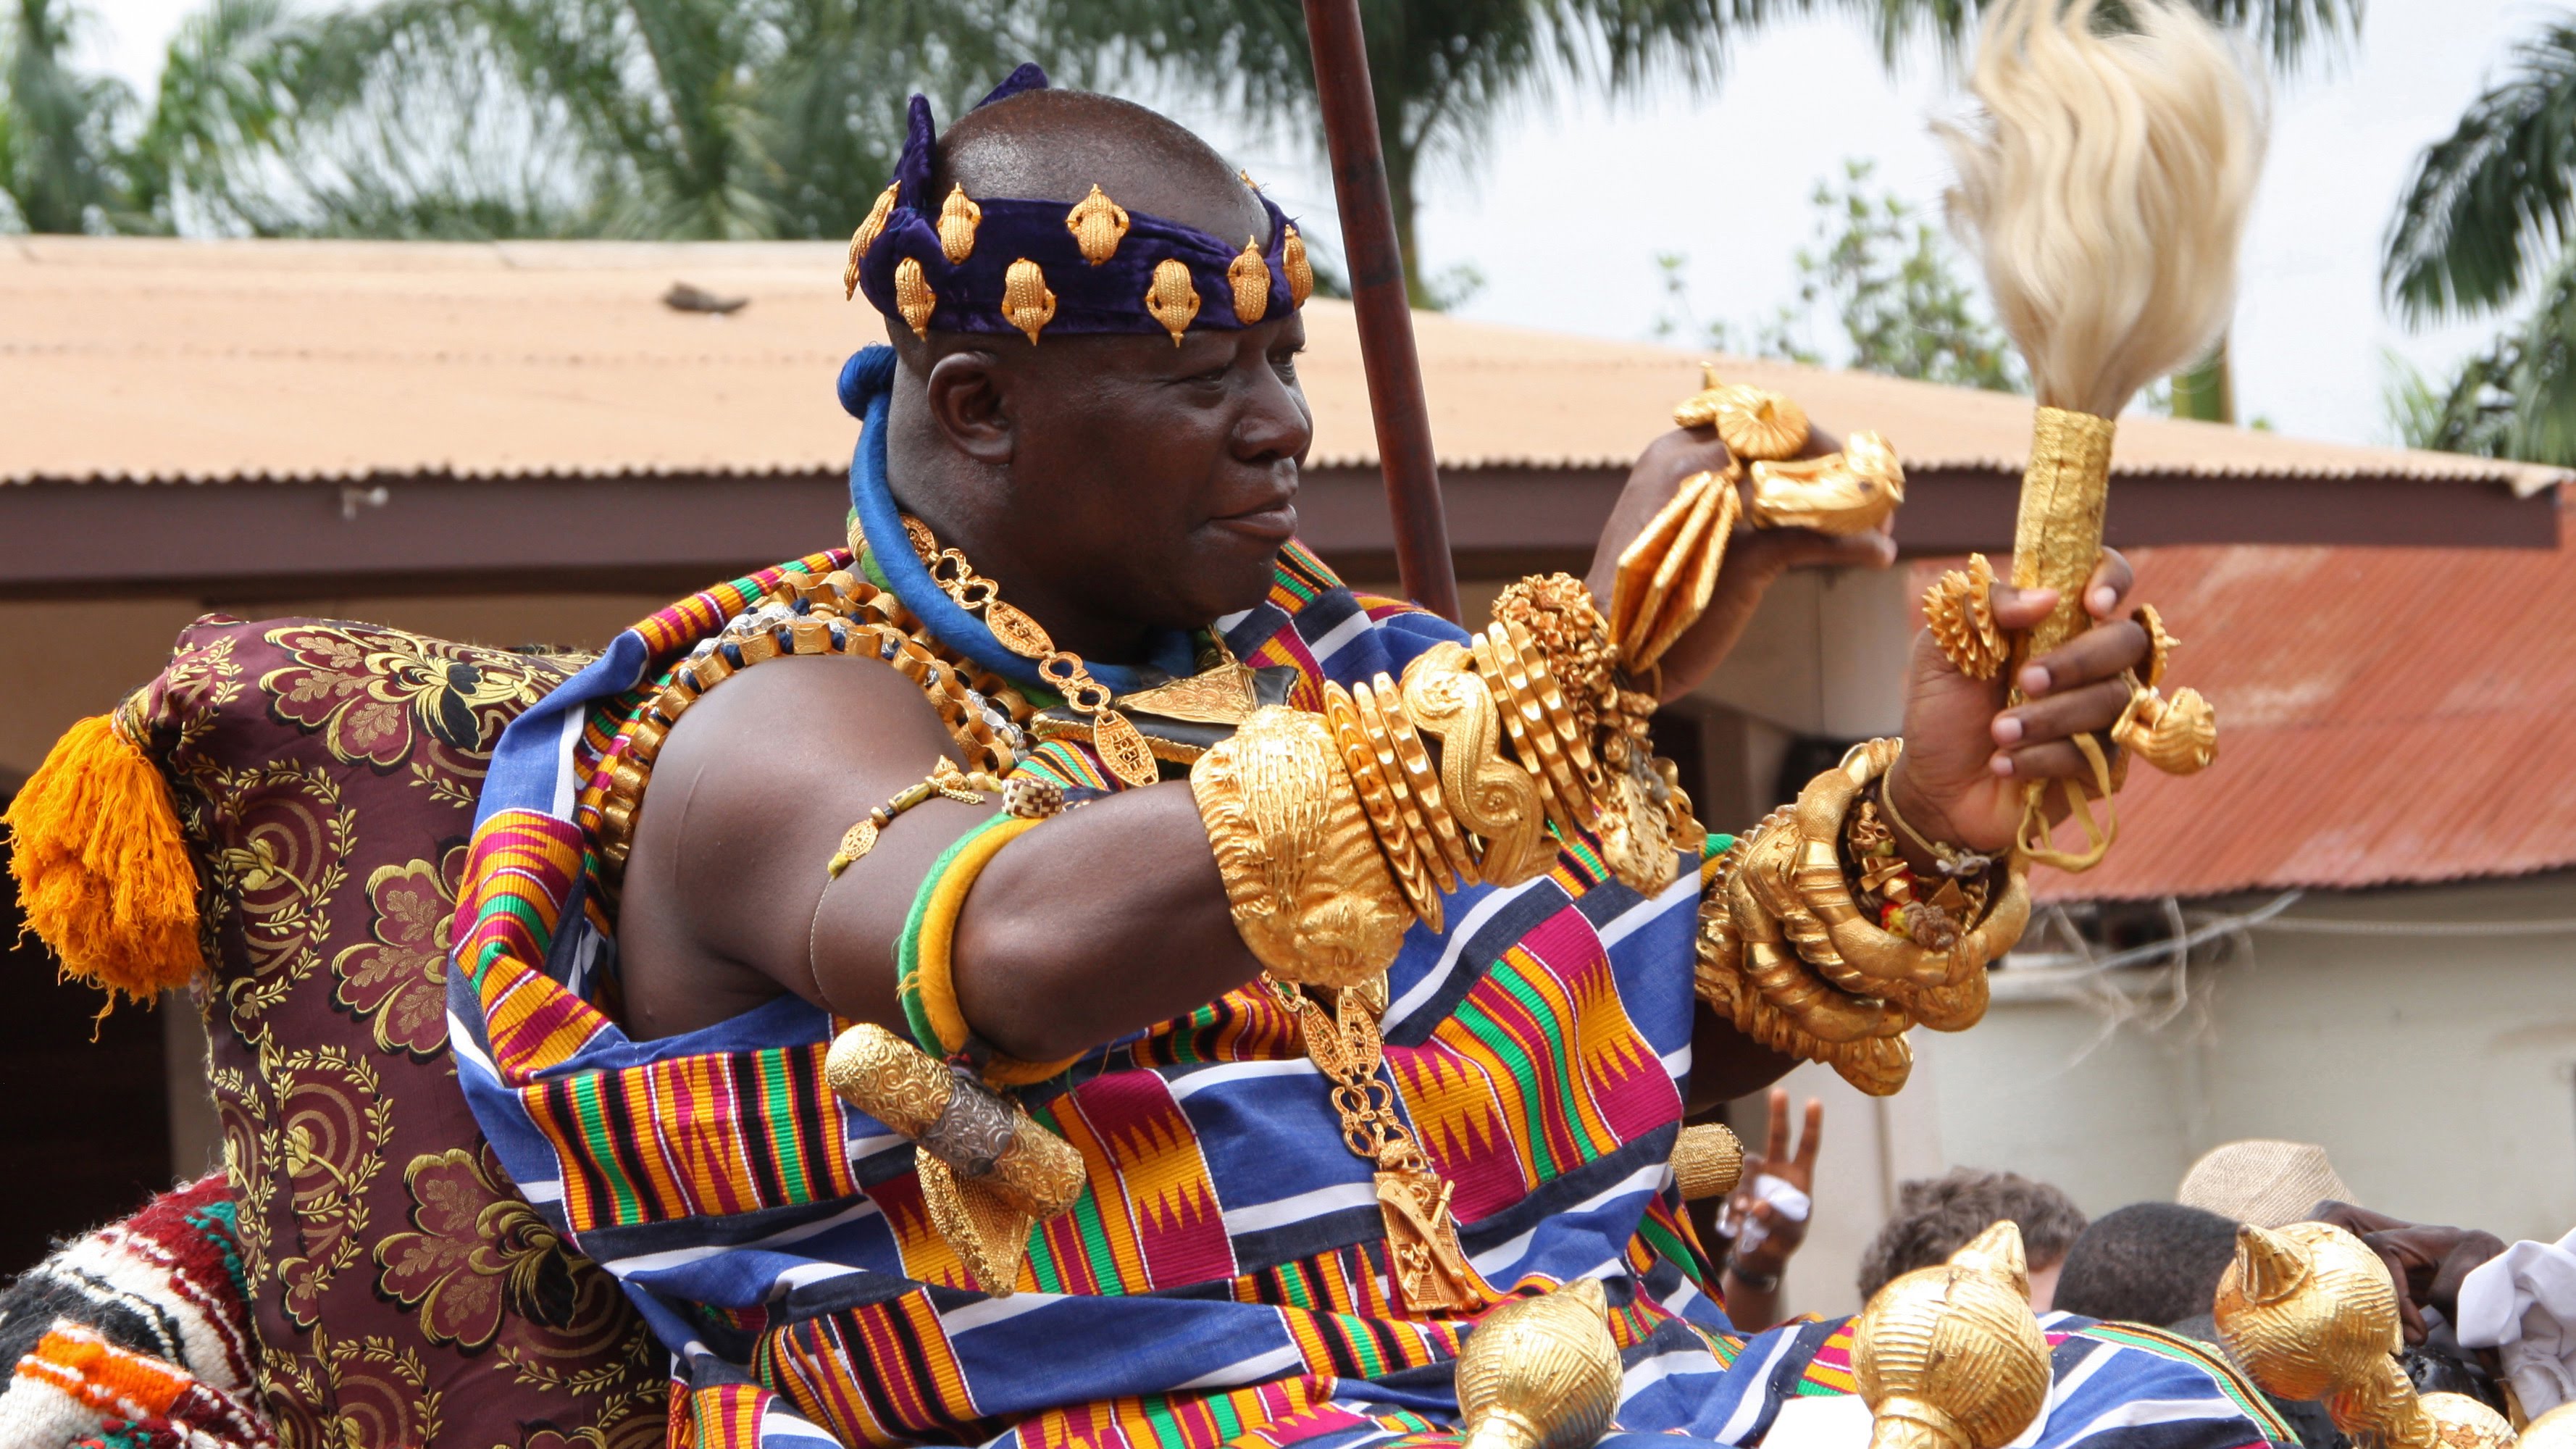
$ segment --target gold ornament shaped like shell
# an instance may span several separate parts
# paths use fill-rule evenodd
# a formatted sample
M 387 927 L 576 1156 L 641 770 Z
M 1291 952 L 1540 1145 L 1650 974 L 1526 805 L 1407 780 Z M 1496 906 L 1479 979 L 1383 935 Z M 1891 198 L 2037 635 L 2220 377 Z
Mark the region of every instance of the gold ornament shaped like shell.
M 845 301 L 854 296 L 859 283 L 861 265 L 869 249 L 883 232 L 899 193 L 899 184 L 889 184 L 878 196 L 869 212 L 853 233 L 844 270 Z
M 1131 226 L 1128 212 L 1109 199 L 1096 183 L 1085 198 L 1068 211 L 1066 224 L 1087 262 L 1096 267 L 1112 258 Z
M 1876 1293 L 1855 1324 L 1851 1361 L 1858 1389 L 1873 1411 L 1872 1449 L 2000 1449 L 2021 1434 L 2045 1408 L 2051 1381 L 2049 1349 L 2028 1301 L 2027 1273 L 2018 1228 L 2008 1220 L 1997 1222 L 1941 1265 L 1904 1274 Z
M 2217 727 L 2213 708 L 2194 688 L 2179 688 L 2168 701 L 2150 686 L 2134 693 L 2127 709 L 2110 731 L 2113 741 L 2159 771 L 2174 775 L 2193 775 L 2214 762 L 2217 751 Z
M 1786 395 L 1754 387 L 1741 385 L 1719 388 L 1709 407 L 1712 422 L 1730 451 L 1747 462 L 1792 459 L 1805 447 L 1810 435 L 1809 420 L 1801 407 Z
M 1742 1177 L 1743 1153 L 1740 1140 L 1724 1124 L 1702 1123 L 1681 1127 L 1671 1159 L 1677 1187 L 1684 1200 L 1696 1201 L 1723 1196 L 1736 1188 Z
M 1157 264 L 1143 302 L 1148 315 L 1167 329 L 1176 348 L 1182 343 L 1187 329 L 1199 311 L 1201 302 L 1186 264 L 1175 258 L 1167 258 Z
M 1301 308 L 1313 292 L 1315 281 L 1306 246 L 1296 227 L 1292 224 L 1284 227 L 1283 265 L 1291 291 L 1292 306 Z
M 1537 1297 L 1513 1299 L 1489 1311 L 1474 1327 L 1456 1363 L 1456 1393 L 1467 1432 L 1462 1449 L 1585 1449 L 1605 1432 L 1616 1406 L 1621 1375 L 1620 1355 L 1606 1325 L 1606 1296 L 1598 1280 L 1580 1279 Z
M 1004 298 L 1000 309 L 1006 322 L 1025 333 L 1034 346 L 1038 341 L 1041 331 L 1056 315 L 1057 296 L 1047 287 L 1041 267 L 1028 258 L 1014 260 L 1006 272 Z
M 1232 291 L 1234 308 L 1239 321 L 1246 327 L 1260 322 L 1266 314 L 1270 298 L 1271 274 L 1256 239 L 1248 237 L 1246 248 L 1229 263 L 1227 274 Z
M 919 338 L 926 338 L 928 325 L 936 309 L 937 298 L 927 281 L 922 263 L 917 258 L 907 257 L 898 262 L 895 275 L 896 304 L 899 313 Z
M 2515 1449 L 2516 1439 L 2510 1421 L 2475 1398 L 2453 1392 L 2438 1391 L 2421 1394 L 2423 1411 L 2431 1424 L 2438 1449 Z
M 981 215 L 980 206 L 965 195 L 962 185 L 956 185 L 944 202 L 937 228 L 943 252 L 952 264 L 962 264 L 971 256 Z
M 2009 649 L 1993 619 L 1991 592 L 1996 575 L 1983 554 L 1971 554 L 1966 570 L 1947 570 L 1926 592 L 1922 601 L 1927 625 L 1937 646 L 1960 672 L 1976 680 L 1991 680 L 2000 672 Z
M 1332 987 L 1356 986 L 1392 962 L 1412 917 L 1382 857 L 1328 725 L 1321 717 L 1275 706 L 1256 710 L 1230 737 L 1210 747 L 1192 767 L 1189 781 L 1221 872 L 1238 932 L 1256 958 L 1283 980 Z
M 1834 535 L 1856 534 L 1881 526 L 1904 500 L 1904 475 L 1893 450 L 1879 434 L 1865 431 L 1853 434 L 1841 452 L 1810 460 L 1755 462 L 1750 469 L 1752 497 L 1747 510 L 1757 527 L 1807 527 Z
M 2396 1363 L 2402 1335 L 2398 1305 L 2387 1269 L 2376 1253 L 2344 1228 L 2304 1221 L 2275 1230 L 2240 1224 L 2236 1255 L 2222 1275 L 2213 1303 L 2214 1322 L 2226 1350 L 2259 1385 L 2280 1398 L 2328 1401 L 2328 1412 L 2348 1435 L 2361 1423 L 2388 1426 L 2406 1414 L 2388 1400 L 2402 1396 L 2406 1410 L 2421 1414 L 2414 1390 Z M 2422 1445 L 2420 1433 L 2406 1442 Z

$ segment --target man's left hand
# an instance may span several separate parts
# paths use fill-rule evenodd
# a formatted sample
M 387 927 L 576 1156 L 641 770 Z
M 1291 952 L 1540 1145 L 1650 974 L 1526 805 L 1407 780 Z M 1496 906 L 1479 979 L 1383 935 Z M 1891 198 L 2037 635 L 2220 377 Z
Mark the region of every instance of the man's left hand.
M 2023 786 L 2032 781 L 2092 778 L 2091 766 L 2072 741 L 2076 735 L 2106 731 L 2126 708 L 2131 691 L 2122 674 L 2146 665 L 2151 647 L 2146 629 L 2125 615 L 2134 575 L 2124 557 L 2107 549 L 2085 588 L 2084 606 L 2095 626 L 2023 667 L 2017 680 L 2004 673 L 1987 682 L 1964 676 L 1933 642 L 1928 630 L 1919 631 L 1913 647 L 1904 728 L 1905 750 L 1892 783 L 1894 807 L 1907 823 L 1935 841 L 1990 855 L 2011 846 L 2023 814 Z M 2027 629 L 2042 621 L 2058 603 L 2055 590 L 2020 590 L 1998 581 L 1992 591 L 1994 622 L 2005 632 Z M 2004 708 L 2015 682 L 2026 696 L 2020 705 Z

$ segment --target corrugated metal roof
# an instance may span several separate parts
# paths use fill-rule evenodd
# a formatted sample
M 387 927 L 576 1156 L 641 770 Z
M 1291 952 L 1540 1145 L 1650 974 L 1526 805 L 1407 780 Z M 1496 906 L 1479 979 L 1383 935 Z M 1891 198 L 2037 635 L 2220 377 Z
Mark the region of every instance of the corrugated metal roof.
M 884 335 L 873 310 L 840 297 L 841 244 L 544 242 L 489 244 L 20 237 L 0 242 L 0 391 L 12 404 L 0 442 L 0 481 L 347 481 L 381 473 L 485 479 L 663 473 L 806 474 L 846 467 L 851 425 L 831 400 L 831 382 L 847 353 Z M 1420 315 L 1416 328 L 1441 464 L 1450 468 L 1625 468 L 1699 379 L 1693 353 Z M 2019 473 L 2030 424 L 2026 399 L 1854 373 L 1732 360 L 1727 375 L 1791 392 L 1826 429 L 1878 428 L 1916 471 Z M 2329 445 L 2194 422 L 2124 419 L 2117 466 L 2124 473 L 2509 484 L 2526 495 L 2565 476 L 2556 470 L 2403 450 Z M 1317 418 L 1316 467 L 1374 467 L 1376 454 L 1351 311 L 1321 300 L 1308 308 L 1310 350 L 1300 368 Z M 729 319 L 670 311 L 656 299 L 676 279 L 751 303 Z
M 2077 878 L 2042 870 L 2033 884 L 2046 899 L 2196 897 L 2251 889 L 2346 888 L 2511 875 L 2576 865 L 2576 616 L 2576 553 L 2566 548 L 2569 509 L 2563 501 L 2557 551 L 2298 547 L 2172 547 L 2137 551 L 2140 598 L 2156 604 L 2182 641 L 2170 682 L 2200 688 L 2217 706 L 2222 752 L 2208 772 L 2180 780 L 2138 768 L 2120 799 L 2122 836 L 2101 868 Z

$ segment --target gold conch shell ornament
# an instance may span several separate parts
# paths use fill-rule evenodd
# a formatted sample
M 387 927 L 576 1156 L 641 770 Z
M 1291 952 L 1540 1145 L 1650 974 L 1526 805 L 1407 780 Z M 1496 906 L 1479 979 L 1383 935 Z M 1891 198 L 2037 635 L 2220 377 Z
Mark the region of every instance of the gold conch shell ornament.
M 961 185 L 956 185 L 944 201 L 937 228 L 943 252 L 951 264 L 962 264 L 971 256 L 981 215 L 980 206 L 966 196 Z
M 852 234 L 844 273 L 845 301 L 854 296 L 859 283 L 861 265 L 868 251 L 883 232 L 899 194 L 900 184 L 890 184 L 878 195 L 869 212 Z
M 1583 1449 L 1603 1435 L 1617 1405 L 1622 1360 L 1606 1325 L 1606 1295 L 1598 1280 L 1580 1279 L 1537 1297 L 1513 1299 L 1491 1310 L 1475 1325 L 1455 1365 L 1456 1392 L 1467 1432 L 1461 1449 Z
M 1131 225 L 1129 214 L 1106 196 L 1096 183 L 1085 198 L 1068 211 L 1066 223 L 1085 259 L 1094 266 L 1105 263 L 1113 256 Z
M 1703 390 L 1676 406 L 1673 414 L 1677 427 L 1713 426 L 1730 451 L 1744 461 L 1792 459 L 1808 444 L 1811 425 L 1801 406 L 1784 394 L 1748 385 L 1722 383 L 1711 364 L 1703 364 Z
M 1837 535 L 1857 534 L 1882 526 L 1903 501 L 1905 480 L 1901 463 L 1883 435 L 1863 430 L 1851 435 L 1842 451 L 1818 458 L 1794 461 L 1756 461 L 1751 466 L 1751 498 L 1746 509 L 1756 526 L 1806 528 Z
M 1874 1295 L 1855 1325 L 1851 1363 L 1860 1394 L 1873 1410 L 1871 1449 L 2000 1449 L 2020 1435 L 2045 1409 L 2051 1380 L 2049 1348 L 2030 1307 L 2026 1261 L 2018 1227 L 2007 1219 L 1992 1225 L 1941 1265 L 1901 1275 Z
M 895 275 L 895 292 L 898 311 L 917 337 L 926 338 L 928 324 L 936 309 L 936 296 L 926 279 L 924 268 L 917 258 L 905 257 L 898 263 Z
M 1055 317 L 1057 296 L 1047 287 L 1041 267 L 1029 258 L 1019 258 L 1006 271 L 1004 296 L 1001 308 L 1002 315 L 1009 324 L 1025 333 L 1033 345 L 1038 342 L 1041 330 Z
M 1157 264 L 1144 299 L 1144 308 L 1151 317 L 1167 329 L 1176 348 L 1183 342 L 1186 330 L 1199 311 L 1201 302 L 1186 264 L 1175 258 L 1167 258 Z
M 1246 327 L 1260 322 L 1266 314 L 1270 298 L 1271 274 L 1256 239 L 1248 236 L 1246 248 L 1229 263 L 1227 274 L 1233 297 L 1233 304 L 1238 320 Z
M 2456 1394 L 2419 1394 L 2396 1357 L 2403 1343 L 2396 1293 L 2382 1259 L 2353 1234 L 2330 1224 L 2303 1221 L 2272 1230 L 2241 1224 L 2236 1256 L 2222 1276 L 2212 1308 L 2216 1327 L 2227 1350 L 2266 1391 L 2283 1398 L 2321 1401 L 2339 1431 L 2372 1449 L 2492 1449 L 2511 1439 L 2510 1424 L 2478 1402 Z
M 1731 1129 L 1720 1123 L 1703 1123 L 1681 1127 L 1670 1159 L 1680 1194 L 1688 1202 L 1723 1196 L 1733 1191 L 1742 1177 L 1743 1155 L 1741 1143 Z

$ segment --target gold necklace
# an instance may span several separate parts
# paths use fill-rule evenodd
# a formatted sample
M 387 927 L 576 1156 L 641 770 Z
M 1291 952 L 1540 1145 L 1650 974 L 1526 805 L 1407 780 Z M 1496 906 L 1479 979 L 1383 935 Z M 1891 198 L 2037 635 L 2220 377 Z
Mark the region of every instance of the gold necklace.
M 1154 756 L 1140 731 L 1112 705 L 1112 692 L 1092 678 L 1080 657 L 1056 648 L 1044 627 L 1024 612 L 1000 599 L 996 582 L 976 574 L 960 550 L 940 547 L 929 526 L 909 514 L 902 517 L 909 541 L 934 580 L 961 609 L 980 614 L 998 642 L 1018 656 L 1036 661 L 1039 675 L 1062 695 L 1068 707 L 1091 723 L 1092 746 L 1109 771 L 1130 786 L 1151 785 L 1159 778 Z
M 1309 1060 L 1333 1083 L 1332 1097 L 1349 1151 L 1376 1164 L 1375 1187 L 1386 1231 L 1388 1279 L 1405 1311 L 1415 1314 L 1459 1314 L 1476 1310 L 1494 1299 L 1458 1244 L 1450 1202 L 1455 1187 L 1436 1172 L 1396 1110 L 1393 1090 L 1378 1074 L 1384 1046 L 1376 1014 L 1385 1007 L 1385 978 L 1336 992 L 1333 1012 L 1302 990 L 1265 973 L 1261 979 L 1281 1005 L 1297 1017 Z

